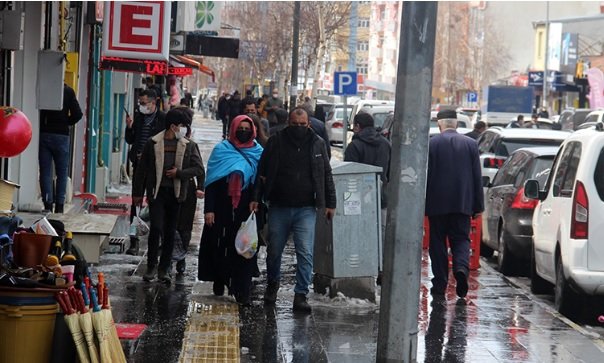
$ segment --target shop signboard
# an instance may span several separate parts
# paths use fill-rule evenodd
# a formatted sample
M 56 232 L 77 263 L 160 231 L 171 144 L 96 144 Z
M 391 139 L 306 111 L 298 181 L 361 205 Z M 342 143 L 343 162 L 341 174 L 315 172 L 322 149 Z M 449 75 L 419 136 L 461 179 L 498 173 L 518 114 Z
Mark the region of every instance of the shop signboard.
M 167 61 L 169 57 L 170 33 L 170 17 L 171 9 L 170 2 L 158 1 L 141 1 L 131 2 L 126 1 L 122 2 L 106 2 L 105 7 L 105 12 L 103 28 L 103 57 L 116 57 L 132 59 Z
M 564 33 L 562 37 L 561 50 L 561 71 L 570 74 L 574 74 L 575 72 L 578 59 L 578 34 L 574 33 Z
M 178 1 L 177 6 L 174 32 L 214 31 L 217 32 L 221 26 L 221 14 L 223 3 L 222 1 Z
M 547 66 L 548 70 L 560 71 L 561 58 L 562 28 L 562 23 L 550 23 L 549 27 L 548 40 L 548 53 Z
M 588 97 L 590 105 L 590 108 L 595 109 L 600 108 L 604 108 L 604 73 L 599 68 L 591 67 L 587 72 L 587 76 L 589 84 L 590 90 Z

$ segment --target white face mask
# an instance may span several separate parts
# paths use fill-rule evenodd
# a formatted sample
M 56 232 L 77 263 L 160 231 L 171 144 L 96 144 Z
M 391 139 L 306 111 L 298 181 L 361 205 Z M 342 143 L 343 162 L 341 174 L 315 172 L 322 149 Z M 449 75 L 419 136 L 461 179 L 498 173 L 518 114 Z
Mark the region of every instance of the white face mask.
M 180 135 L 181 133 L 181 137 L 186 137 L 187 133 L 187 127 L 180 127 L 179 130 Z
M 274 93 L 273 96 L 273 98 L 278 98 L 278 94 Z
M 148 115 L 152 113 L 149 106 L 147 105 L 140 105 L 139 107 L 139 111 L 143 114 Z

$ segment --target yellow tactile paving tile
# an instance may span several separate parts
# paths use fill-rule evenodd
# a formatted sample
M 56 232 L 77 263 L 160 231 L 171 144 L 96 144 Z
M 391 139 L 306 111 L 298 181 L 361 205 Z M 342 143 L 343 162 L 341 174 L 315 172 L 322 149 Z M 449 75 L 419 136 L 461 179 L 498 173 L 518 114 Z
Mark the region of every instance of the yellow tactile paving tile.
M 181 352 L 179 361 L 182 363 L 229 362 L 240 362 L 239 331 L 239 318 L 238 305 L 233 303 L 225 303 L 207 304 L 196 302 L 190 302 L 189 307 L 189 315 L 188 324 L 184 334 L 183 345 Z

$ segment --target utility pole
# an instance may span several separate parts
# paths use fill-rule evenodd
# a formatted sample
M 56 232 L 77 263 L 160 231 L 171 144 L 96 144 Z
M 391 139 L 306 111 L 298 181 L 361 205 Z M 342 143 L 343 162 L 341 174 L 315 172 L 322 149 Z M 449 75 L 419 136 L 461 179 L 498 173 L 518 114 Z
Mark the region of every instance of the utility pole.
M 392 169 L 388 192 L 389 203 L 386 233 L 384 245 L 384 275 L 382 281 L 382 288 L 377 349 L 377 362 L 416 362 L 418 338 L 418 324 L 422 229 L 424 214 L 428 151 L 430 110 L 437 13 L 437 2 L 404 1 L 403 6 L 399 52 L 392 145 Z
M 300 1 L 296 1 L 294 9 L 293 35 L 292 44 L 292 68 L 291 77 L 290 94 L 289 111 L 293 110 L 296 106 L 297 91 L 298 73 L 299 34 L 300 16 Z

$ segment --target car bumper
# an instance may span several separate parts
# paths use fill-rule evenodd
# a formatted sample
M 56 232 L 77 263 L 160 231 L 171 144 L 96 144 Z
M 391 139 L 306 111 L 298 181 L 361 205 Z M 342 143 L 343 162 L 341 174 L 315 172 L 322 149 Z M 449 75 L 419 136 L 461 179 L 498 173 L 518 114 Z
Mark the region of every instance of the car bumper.
M 532 220 L 533 210 L 523 209 L 510 209 L 505 216 L 505 223 L 504 238 L 507 243 L 509 248 L 513 255 L 520 259 L 528 261 L 530 257 L 532 242 L 533 231 L 532 226 Z
M 341 128 L 333 128 L 331 129 L 330 140 L 331 142 L 335 142 L 342 143 L 343 141 L 343 129 Z
M 601 296 L 604 295 L 604 272 L 598 271 L 594 271 L 576 268 L 569 270 L 569 279 L 572 287 L 577 291 L 584 294 L 589 295 L 597 295 Z

